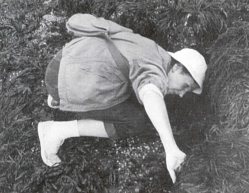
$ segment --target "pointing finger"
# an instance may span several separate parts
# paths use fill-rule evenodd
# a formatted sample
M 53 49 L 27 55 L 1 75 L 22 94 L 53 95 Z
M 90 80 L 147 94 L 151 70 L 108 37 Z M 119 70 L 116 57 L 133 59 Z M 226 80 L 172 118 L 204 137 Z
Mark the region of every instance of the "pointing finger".
M 176 176 L 174 170 L 168 168 L 168 171 L 173 183 L 175 183 L 176 179 Z

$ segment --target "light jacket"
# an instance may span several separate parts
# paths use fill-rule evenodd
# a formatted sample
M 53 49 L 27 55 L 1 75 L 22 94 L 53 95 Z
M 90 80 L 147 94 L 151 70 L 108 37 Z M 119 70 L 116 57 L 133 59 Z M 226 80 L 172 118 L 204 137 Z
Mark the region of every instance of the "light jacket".
M 164 95 L 166 95 L 168 78 L 167 73 L 170 67 L 171 58 L 168 53 L 153 41 L 138 34 L 133 33 L 131 29 L 126 28 L 108 20 L 101 18 L 97 18 L 91 15 L 85 14 L 75 14 L 67 21 L 67 29 L 72 33 L 78 37 L 65 45 L 63 49 L 58 78 L 58 86 L 60 101 L 60 109 L 66 111 L 85 111 L 105 109 L 125 101 L 130 95 L 133 90 L 139 102 L 141 102 L 138 96 L 139 89 L 146 84 L 152 83 L 157 86 Z M 122 55 L 127 59 L 129 72 L 126 74 L 117 66 L 107 46 L 105 39 L 95 35 L 102 31 L 109 35 L 115 45 Z M 90 36 L 88 31 L 89 24 L 93 33 Z M 87 32 L 84 34 L 84 29 Z

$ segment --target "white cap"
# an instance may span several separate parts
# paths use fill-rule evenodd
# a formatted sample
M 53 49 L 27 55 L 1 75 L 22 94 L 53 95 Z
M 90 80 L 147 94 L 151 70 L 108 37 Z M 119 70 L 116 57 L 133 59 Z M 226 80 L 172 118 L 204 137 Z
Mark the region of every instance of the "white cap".
M 188 48 L 184 48 L 184 49 L 178 51 L 174 53 L 170 52 L 168 52 L 170 55 L 172 57 L 183 65 L 189 72 L 193 78 L 199 86 L 200 87 L 192 91 L 193 93 L 200 94 L 202 93 L 204 78 L 205 80 L 205 74 L 207 69 L 207 65 L 205 60 L 203 56 L 197 51 L 193 49 Z

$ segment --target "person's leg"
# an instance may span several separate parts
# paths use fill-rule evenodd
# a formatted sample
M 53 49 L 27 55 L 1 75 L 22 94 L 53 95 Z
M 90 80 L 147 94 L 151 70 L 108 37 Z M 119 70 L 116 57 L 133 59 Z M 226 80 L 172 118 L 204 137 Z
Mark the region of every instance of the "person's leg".
M 103 121 L 99 121 L 87 118 L 87 113 L 80 113 L 83 115 L 82 120 L 77 121 L 77 119 L 74 115 L 76 113 L 70 113 L 68 114 L 73 115 L 70 120 L 74 121 L 54 121 L 40 122 L 38 125 L 38 132 L 40 141 L 41 149 L 41 155 L 44 163 L 50 166 L 54 165 L 60 162 L 60 158 L 56 155 L 59 148 L 65 139 L 73 137 L 85 136 L 100 137 L 108 137 L 104 125 Z M 58 82 L 58 74 L 60 65 L 60 61 L 62 57 L 62 50 L 60 50 L 51 61 L 46 69 L 45 78 L 46 87 L 48 92 L 48 97 L 47 102 L 49 107 L 56 109 L 60 108 L 59 107 Z M 60 120 L 68 120 L 67 114 Z M 92 117 L 95 118 L 95 116 L 92 112 Z M 97 118 L 95 119 L 102 120 Z
M 85 120 L 78 120 L 77 123 L 78 131 L 80 136 L 86 136 L 97 137 L 108 138 L 108 135 L 105 128 L 104 123 L 103 121 L 87 119 Z
M 76 121 L 78 120 L 68 121 L 54 121 L 40 122 L 38 125 L 38 133 L 40 141 L 41 151 L 41 155 L 43 160 L 46 165 L 51 166 L 58 164 L 62 161 L 60 159 L 57 155 L 59 148 L 63 143 L 65 139 L 73 137 L 85 136 L 100 137 L 108 137 L 108 135 L 105 129 L 103 121 L 94 120 L 86 119 L 87 120 L 82 120 Z
M 53 121 L 43 122 L 39 123 L 38 128 L 39 137 L 41 146 L 41 152 L 42 158 L 45 164 L 52 166 L 59 163 L 60 161 L 59 157 L 56 155 L 60 146 L 61 146 L 65 139 L 73 137 L 86 136 L 98 137 L 121 138 L 132 136 L 151 134 L 155 134 L 155 131 L 150 123 L 142 106 L 138 104 L 136 100 L 131 98 L 126 101 L 111 108 L 104 110 L 85 112 L 72 113 L 73 116 L 69 115 L 69 116 L 72 121 Z

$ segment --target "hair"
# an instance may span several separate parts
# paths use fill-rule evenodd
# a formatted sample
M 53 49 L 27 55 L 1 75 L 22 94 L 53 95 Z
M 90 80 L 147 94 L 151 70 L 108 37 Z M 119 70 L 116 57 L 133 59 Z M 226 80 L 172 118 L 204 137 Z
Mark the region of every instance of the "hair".
M 176 60 L 172 57 L 171 56 L 172 61 L 171 59 L 170 68 L 171 68 L 175 65 L 177 65 L 181 67 L 181 74 L 186 74 L 190 76 L 194 80 L 194 84 L 199 87 L 199 85 L 192 76 L 191 74 L 183 64 Z
M 181 71 L 182 74 L 187 74 L 191 76 L 192 77 L 188 70 L 187 70 L 185 66 L 178 61 L 176 60 L 172 57 L 171 56 L 171 61 L 170 65 L 171 69 L 174 65 L 176 65 L 180 66 L 182 70 Z

